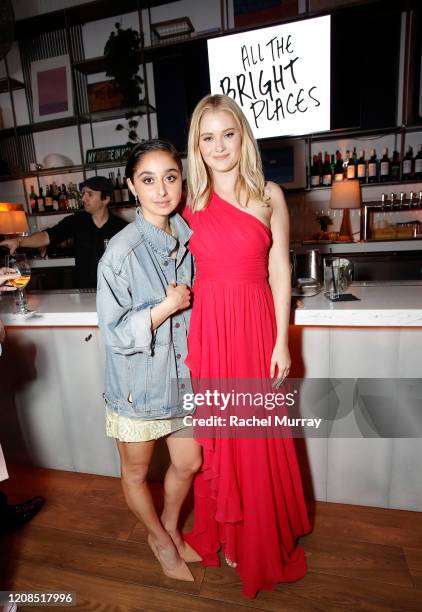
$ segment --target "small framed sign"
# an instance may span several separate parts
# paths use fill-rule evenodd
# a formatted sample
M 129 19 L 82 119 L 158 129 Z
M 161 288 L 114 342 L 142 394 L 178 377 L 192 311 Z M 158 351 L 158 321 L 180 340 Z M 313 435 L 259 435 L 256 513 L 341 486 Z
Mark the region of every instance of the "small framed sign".
M 115 81 L 113 80 L 108 80 L 95 83 L 88 84 L 87 88 L 88 92 L 88 96 L 89 108 L 91 112 L 119 109 L 124 106 L 124 101 L 123 96 Z
M 92 165 L 111 162 L 125 162 L 132 148 L 131 146 L 125 145 L 120 145 L 118 146 L 114 146 L 106 147 L 95 149 L 88 149 L 86 152 L 86 164 Z

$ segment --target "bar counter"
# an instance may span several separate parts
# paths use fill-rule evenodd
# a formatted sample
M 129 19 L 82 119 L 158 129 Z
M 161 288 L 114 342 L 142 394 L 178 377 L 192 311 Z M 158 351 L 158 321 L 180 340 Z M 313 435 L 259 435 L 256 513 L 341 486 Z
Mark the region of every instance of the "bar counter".
M 360 299 L 359 301 L 343 302 L 332 302 L 325 298 L 322 292 L 315 296 L 302 298 L 305 307 L 295 309 L 292 313 L 292 323 L 296 325 L 315 326 L 394 327 L 422 327 L 422 281 L 390 281 L 388 282 L 354 282 L 347 290 Z M 97 327 L 97 318 L 95 300 L 95 292 L 91 290 L 62 290 L 58 291 L 29 292 L 28 297 L 29 306 L 33 313 L 25 316 L 13 314 L 14 298 L 10 295 L 0 298 L 0 316 L 7 327 L 69 327 L 78 326 Z
M 105 437 L 103 391 L 104 355 L 95 309 L 95 292 L 62 292 L 29 293 L 29 305 L 35 312 L 28 316 L 11 314 L 15 299 L 10 296 L 0 298 L 0 317 L 7 326 L 7 337 L 0 360 L 0 428 L 3 448 L 9 461 L 51 468 L 116 476 L 121 472 L 114 442 Z M 330 302 L 322 294 L 304 299 L 304 308 L 293 309 L 289 337 L 292 359 L 291 378 L 326 379 L 422 379 L 422 282 L 354 284 L 348 290 L 361 299 L 357 302 Z M 367 437 L 362 436 L 358 413 L 353 410 L 340 415 L 327 436 L 299 438 L 295 440 L 307 497 L 319 500 L 422 511 L 422 445 L 419 437 L 399 438 L 380 437 L 376 431 Z M 165 454 L 158 451 L 151 475 L 158 478 L 162 476 Z M 399 403 L 405 417 L 420 412 L 420 401 L 417 407 Z M 388 398 L 375 397 L 380 409 L 388 408 Z M 336 435 L 336 425 L 347 426 L 348 436 Z M 341 409 L 343 395 L 340 386 L 335 392 Z M 318 398 L 311 397 L 309 406 L 318 410 Z

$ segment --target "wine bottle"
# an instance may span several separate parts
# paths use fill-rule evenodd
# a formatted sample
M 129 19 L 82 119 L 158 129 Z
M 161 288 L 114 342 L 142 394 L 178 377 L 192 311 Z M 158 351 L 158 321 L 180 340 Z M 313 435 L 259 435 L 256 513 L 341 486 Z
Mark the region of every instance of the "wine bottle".
M 318 161 L 318 157 L 317 155 L 313 155 L 313 162 L 311 168 L 310 177 L 310 181 L 311 187 L 316 187 L 320 185 L 321 181 L 320 169 Z
M 45 201 L 43 193 L 43 189 L 41 186 L 39 189 L 39 195 L 37 199 L 38 211 L 39 212 L 45 212 Z
M 59 193 L 59 189 L 56 183 L 53 183 L 53 209 L 55 210 L 59 210 L 60 208 L 60 203 L 59 199 L 60 195 Z
M 62 184 L 60 193 L 59 198 L 59 205 L 61 210 L 67 210 L 68 208 L 68 196 L 66 188 L 67 187 L 63 184 Z
M 109 179 L 111 182 L 113 186 L 113 191 L 110 196 L 110 204 L 113 204 L 114 202 L 114 198 L 115 180 L 114 174 L 115 173 L 111 172 L 109 174 Z
M 400 157 L 399 153 L 396 149 L 393 153 L 393 155 L 390 166 L 390 180 L 393 181 L 399 181 L 400 179 Z
M 354 153 L 353 155 L 349 157 L 346 173 L 346 178 L 349 180 L 354 180 L 356 177 L 356 161 Z
M 37 197 L 34 191 L 34 188 L 32 184 L 31 186 L 31 190 L 29 196 L 29 201 L 32 215 L 39 211 L 38 210 L 37 201 Z
M 119 170 L 115 181 L 114 192 L 113 190 L 114 199 L 114 203 L 121 203 L 122 199 L 121 193 L 120 180 L 119 181 L 120 175 L 120 170 Z
M 334 181 L 338 182 L 339 181 L 343 181 L 344 176 L 343 173 L 343 161 L 341 155 L 341 154 L 337 149 L 336 154 L 336 162 L 334 174 Z
M 365 152 L 361 150 L 359 154 L 359 158 L 357 162 L 357 177 L 360 183 L 366 183 L 366 169 Z
M 328 152 L 325 152 L 324 162 L 322 170 L 322 181 L 324 186 L 331 186 L 332 184 L 332 174 L 330 162 L 330 156 Z
M 413 150 L 410 145 L 406 154 L 403 160 L 402 173 L 402 180 L 411 180 L 413 176 L 414 163 L 413 162 Z
M 68 209 L 73 211 L 76 207 L 75 190 L 73 183 L 69 183 L 67 188 L 68 194 Z
M 368 163 L 368 183 L 374 183 L 378 182 L 378 162 L 375 149 L 371 149 L 370 153 L 370 157 Z
M 45 199 L 44 203 L 46 212 L 47 211 L 52 211 L 53 209 L 53 204 L 52 191 L 49 185 L 47 183 L 46 188 Z
M 416 180 L 422 180 L 422 145 L 419 145 L 419 149 L 415 159 L 414 167 L 415 177 Z
M 344 157 L 343 165 L 343 169 L 344 179 L 347 179 L 347 171 L 349 163 L 350 155 L 350 150 L 346 150 L 345 159 Z
M 380 181 L 383 182 L 388 182 L 390 179 L 390 161 L 388 155 L 388 148 L 384 148 L 383 151 L 383 155 L 380 162 Z

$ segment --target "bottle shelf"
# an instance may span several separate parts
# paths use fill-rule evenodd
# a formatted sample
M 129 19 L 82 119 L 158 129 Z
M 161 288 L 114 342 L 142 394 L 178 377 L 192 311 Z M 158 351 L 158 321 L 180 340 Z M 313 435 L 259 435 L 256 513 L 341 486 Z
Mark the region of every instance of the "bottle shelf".
M 166 40 L 154 45 L 146 46 L 143 49 L 143 56 L 140 49 L 138 53 L 138 59 L 141 64 L 144 57 L 146 62 L 150 62 L 161 56 L 168 56 L 171 51 L 176 52 L 179 46 L 206 39 L 211 35 L 217 35 L 221 33 L 221 29 L 217 27 L 205 31 L 197 32 L 192 32 L 189 36 L 183 37 L 173 40 Z M 106 61 L 104 56 L 99 56 L 86 59 L 73 63 L 73 68 L 86 75 L 101 73 L 106 71 Z
M 45 168 L 39 171 L 18 173 L 12 175 L 0 176 L 0 183 L 9 181 L 41 177 L 46 176 L 75 173 L 79 172 L 83 173 L 83 171 L 96 171 L 106 169 L 124 167 L 126 164 L 126 160 L 107 162 L 102 163 L 66 166 L 61 167 Z
M 400 186 L 404 187 L 417 184 L 420 184 L 422 189 L 422 179 L 413 179 L 405 182 L 403 181 L 386 182 L 366 183 L 361 183 L 361 187 L 369 187 L 371 188 L 378 187 Z M 332 186 L 325 186 L 321 185 L 316 187 L 309 187 L 304 190 L 308 191 L 312 191 L 330 190 Z M 347 180 L 343 181 L 347 183 Z
M 80 209 L 64 210 L 56 210 L 43 212 L 33 213 L 32 212 L 28 214 L 28 217 L 37 217 L 41 216 L 41 217 L 62 215 L 71 214 L 79 212 L 84 211 L 84 208 L 78 208 Z M 122 208 L 134 208 L 136 207 L 135 203 L 125 201 L 120 203 L 113 203 L 109 204 L 109 209 L 112 210 Z
M 46 131 L 68 127 L 73 127 L 79 125 L 109 121 L 113 120 L 124 119 L 126 113 L 135 109 L 123 108 L 104 111 L 100 111 L 67 117 L 41 122 L 37 122 L 16 126 L 16 134 L 21 135 Z M 154 113 L 156 109 L 150 104 L 141 103 L 136 108 L 141 114 Z M 15 135 L 15 128 L 10 127 L 0 130 L 0 138 L 10 137 Z

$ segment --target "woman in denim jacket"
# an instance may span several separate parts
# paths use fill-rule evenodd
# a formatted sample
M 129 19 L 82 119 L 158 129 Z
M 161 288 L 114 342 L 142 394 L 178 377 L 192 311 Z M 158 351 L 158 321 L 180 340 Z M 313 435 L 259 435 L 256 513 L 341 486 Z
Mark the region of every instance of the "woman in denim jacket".
M 106 351 L 105 399 L 107 435 L 116 439 L 121 461 L 122 486 L 128 506 L 147 528 L 149 544 L 167 576 L 177 579 L 193 581 L 193 577 L 185 562 L 202 560 L 183 540 L 177 528 L 180 509 L 190 487 L 193 476 L 201 464 L 201 449 L 184 427 L 183 394 L 191 391 L 189 370 L 184 363 L 187 353 L 187 335 L 190 312 L 190 291 L 194 270 L 192 257 L 187 248 L 191 232 L 182 218 L 174 212 L 180 201 L 182 185 L 182 163 L 172 144 L 159 140 L 153 140 L 136 145 L 125 167 L 128 184 L 138 203 L 135 220 L 111 239 L 98 267 L 97 307 L 99 324 Z M 156 439 L 165 436 L 171 460 L 164 482 L 164 508 L 161 517 L 157 515 L 146 478 Z

